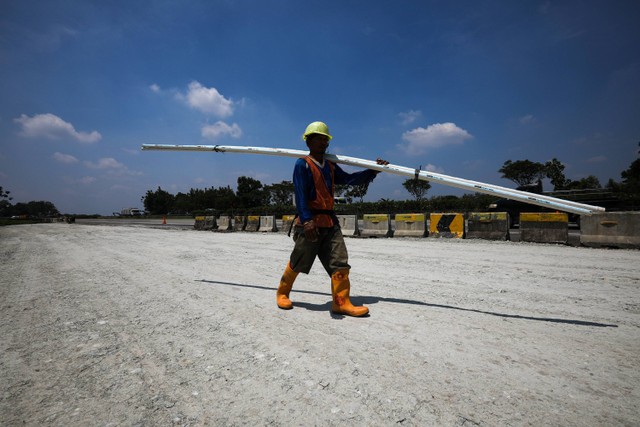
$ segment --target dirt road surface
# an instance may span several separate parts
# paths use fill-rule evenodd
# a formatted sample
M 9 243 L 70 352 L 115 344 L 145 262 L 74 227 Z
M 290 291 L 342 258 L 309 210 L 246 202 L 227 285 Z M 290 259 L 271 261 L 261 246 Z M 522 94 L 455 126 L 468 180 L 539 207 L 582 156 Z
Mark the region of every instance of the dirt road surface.
M 294 310 L 282 311 L 275 306 L 275 290 L 293 244 L 284 234 L 199 232 L 171 229 L 55 224 L 0 227 L 2 270 L 0 281 L 0 363 L 0 424 L 9 426 L 312 425 L 409 426 L 640 426 L 640 251 L 593 249 L 525 243 L 423 239 L 347 239 L 352 265 L 352 300 L 371 309 L 368 319 L 331 315 L 329 281 L 319 262 L 308 276 L 300 275 L 292 293 Z

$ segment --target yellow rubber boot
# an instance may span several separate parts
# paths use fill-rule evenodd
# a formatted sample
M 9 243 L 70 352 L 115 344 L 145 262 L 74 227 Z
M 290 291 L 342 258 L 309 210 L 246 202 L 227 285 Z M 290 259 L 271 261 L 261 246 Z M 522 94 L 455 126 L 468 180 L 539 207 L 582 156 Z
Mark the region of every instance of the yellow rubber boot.
M 292 288 L 294 282 L 297 277 L 298 273 L 291 268 L 290 263 L 288 263 L 282 276 L 280 282 L 279 287 L 276 294 L 276 301 L 279 308 L 284 309 L 292 309 L 293 305 L 289 298 L 289 295 Z
M 354 306 L 350 301 L 350 291 L 349 270 L 341 270 L 336 272 L 331 276 L 333 300 L 331 312 L 338 314 L 342 314 L 357 317 L 363 316 L 369 313 L 369 309 L 364 306 Z

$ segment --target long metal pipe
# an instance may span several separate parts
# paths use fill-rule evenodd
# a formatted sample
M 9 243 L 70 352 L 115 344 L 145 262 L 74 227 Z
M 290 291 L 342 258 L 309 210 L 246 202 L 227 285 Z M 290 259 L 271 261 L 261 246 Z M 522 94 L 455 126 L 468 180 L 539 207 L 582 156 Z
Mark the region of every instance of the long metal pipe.
M 588 215 L 606 210 L 602 207 L 584 204 L 552 197 L 464 179 L 441 174 L 394 165 L 379 165 L 374 161 L 333 154 L 325 154 L 325 158 L 333 162 L 385 172 L 408 177 L 413 177 L 423 180 L 481 193 L 502 197 L 548 208 L 583 215 Z M 308 155 L 308 151 L 278 148 L 238 146 L 208 145 L 177 145 L 143 144 L 141 150 L 180 151 L 206 151 L 226 153 L 243 153 L 291 157 L 304 157 Z

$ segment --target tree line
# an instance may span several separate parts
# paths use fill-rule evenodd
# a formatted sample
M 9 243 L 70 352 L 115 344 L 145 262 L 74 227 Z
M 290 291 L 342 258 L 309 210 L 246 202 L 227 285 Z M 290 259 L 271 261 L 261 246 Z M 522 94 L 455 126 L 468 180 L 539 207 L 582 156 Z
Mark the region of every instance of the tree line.
M 180 215 L 205 213 L 209 211 L 232 213 L 251 213 L 292 212 L 294 204 L 294 186 L 292 181 L 285 181 L 269 185 L 263 185 L 260 181 L 250 177 L 242 176 L 237 179 L 237 191 L 233 191 L 230 186 L 216 188 L 212 187 L 203 189 L 190 189 L 187 193 L 179 192 L 174 195 L 159 187 L 154 191 L 150 190 L 141 198 L 145 211 L 155 215 L 162 214 L 173 214 Z M 335 195 L 343 198 L 351 205 L 354 201 L 362 204 L 368 190 L 368 184 L 354 186 L 336 185 Z M 422 200 L 430 186 L 427 181 L 407 180 L 405 187 L 418 201 Z
M 566 178 L 564 174 L 565 165 L 555 158 L 545 163 L 533 162 L 526 160 L 513 161 L 507 160 L 498 172 L 502 173 L 502 177 L 510 180 L 523 187 L 535 184 L 545 178 L 549 179 L 554 191 L 569 190 L 594 189 L 603 188 L 597 177 L 593 175 L 577 180 L 571 180 Z M 640 168 L 640 160 L 636 160 L 628 170 L 622 172 L 622 182 L 618 182 L 612 179 L 608 181 L 604 188 L 613 191 L 637 192 L 638 182 L 638 168 Z
M 224 187 L 200 189 L 191 189 L 186 193 L 180 192 L 174 195 L 159 187 L 154 191 L 149 190 L 141 199 L 147 212 L 154 214 L 193 214 L 204 213 L 208 210 L 221 214 L 287 214 L 295 211 L 293 204 L 294 187 L 291 180 L 265 186 L 258 180 L 244 176 L 237 178 L 237 190 L 233 191 L 229 186 Z M 602 189 L 632 200 L 637 204 L 640 199 L 640 159 L 635 160 L 628 169 L 622 172 L 620 182 L 610 179 L 603 189 L 597 177 L 591 176 L 574 181 L 566 178 L 564 174 L 565 166 L 555 158 L 545 163 L 535 162 L 527 160 L 507 160 L 499 170 L 503 178 L 511 180 L 521 188 L 539 187 L 538 191 L 542 191 L 542 180 L 548 178 L 556 191 L 563 190 Z M 403 182 L 403 186 L 415 200 L 395 201 L 384 199 L 375 202 L 363 202 L 368 190 L 368 185 L 350 186 L 336 186 L 335 193 L 346 201 L 346 205 L 336 205 L 337 211 L 381 212 L 438 211 L 447 210 L 468 211 L 485 209 L 499 198 L 480 194 L 458 196 L 438 196 L 427 199 L 426 195 L 431 186 L 426 180 L 408 179 Z
M 219 214 L 273 214 L 280 215 L 294 212 L 293 200 L 294 188 L 291 181 L 265 185 L 253 178 L 242 176 L 237 179 L 237 191 L 232 190 L 230 186 L 214 188 L 191 189 L 186 193 L 180 192 L 174 195 L 159 187 L 155 191 L 149 190 L 141 199 L 146 211 L 152 214 L 196 214 L 210 209 Z M 596 176 L 590 176 L 577 180 L 568 180 L 564 174 L 565 165 L 555 158 L 545 163 L 524 160 L 506 160 L 499 170 L 503 178 L 511 180 L 520 187 L 541 187 L 541 180 L 549 179 L 554 191 L 566 190 L 599 189 L 610 192 L 628 204 L 624 205 L 636 209 L 640 206 L 640 159 L 636 159 L 621 175 L 621 181 L 610 179 L 603 187 Z M 426 180 L 406 179 L 402 185 L 414 199 L 399 201 L 381 199 L 376 202 L 363 202 L 368 190 L 368 185 L 352 186 L 336 186 L 336 196 L 344 198 L 347 204 L 336 206 L 336 210 L 347 212 L 391 213 L 455 210 L 462 211 L 483 210 L 498 198 L 479 194 L 456 196 L 437 196 L 427 199 L 426 195 L 431 186 Z M 60 213 L 53 203 L 48 201 L 34 201 L 12 204 L 11 192 L 0 186 L 0 217 L 24 217 L 39 218 L 60 216 Z
M 0 217 L 5 217 L 9 218 L 13 217 L 28 218 L 36 218 L 55 217 L 60 215 L 60 213 L 53 203 L 48 201 L 32 201 L 25 203 L 20 203 L 12 204 L 13 197 L 11 196 L 11 192 L 0 186 Z

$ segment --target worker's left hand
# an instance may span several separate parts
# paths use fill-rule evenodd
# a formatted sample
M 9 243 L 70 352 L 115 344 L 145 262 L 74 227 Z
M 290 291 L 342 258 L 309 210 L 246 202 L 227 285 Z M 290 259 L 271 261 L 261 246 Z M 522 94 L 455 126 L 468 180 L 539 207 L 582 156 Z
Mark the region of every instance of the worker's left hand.
M 376 161 L 377 164 L 382 165 L 388 165 L 389 163 L 389 162 L 383 159 L 379 158 L 377 158 Z M 374 172 L 378 173 L 381 171 L 376 171 Z
M 314 221 L 312 220 L 308 220 L 310 221 L 307 221 L 303 224 L 305 237 L 311 242 L 317 242 L 318 240 L 318 230 L 316 225 Z

